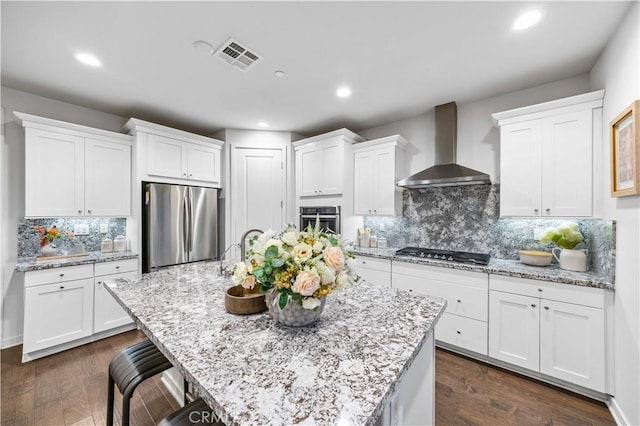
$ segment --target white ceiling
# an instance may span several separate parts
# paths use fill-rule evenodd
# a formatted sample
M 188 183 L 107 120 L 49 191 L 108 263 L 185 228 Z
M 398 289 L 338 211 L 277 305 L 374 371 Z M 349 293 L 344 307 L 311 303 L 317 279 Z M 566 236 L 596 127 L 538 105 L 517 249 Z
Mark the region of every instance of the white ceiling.
M 292 130 L 306 135 L 342 127 L 358 130 L 425 112 L 435 105 L 454 100 L 461 103 L 521 89 L 589 72 L 631 2 L 591 1 L 557 2 L 390 2 L 376 1 L 340 2 L 0 2 L 2 25 L 2 85 L 126 117 L 132 116 L 206 134 L 222 128 L 255 128 L 260 119 L 269 122 L 272 130 Z M 193 48 L 193 41 L 206 40 L 216 48 L 232 36 L 265 58 L 246 74 Z M 540 5 L 546 14 L 538 26 L 518 34 L 510 31 L 512 20 L 522 11 Z M 72 55 L 80 51 L 90 51 L 102 60 L 103 68 L 93 69 L 78 63 Z M 338 99 L 334 93 L 340 84 L 349 84 L 354 94 L 348 99 Z M 276 69 L 286 71 L 284 79 L 274 76 Z

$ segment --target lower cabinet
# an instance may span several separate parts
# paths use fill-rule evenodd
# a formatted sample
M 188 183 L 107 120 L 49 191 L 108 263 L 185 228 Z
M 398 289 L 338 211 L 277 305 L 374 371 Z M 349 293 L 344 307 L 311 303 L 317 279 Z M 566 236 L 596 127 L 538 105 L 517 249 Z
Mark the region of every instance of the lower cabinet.
M 602 289 L 565 285 L 541 281 L 491 275 L 490 279 L 489 356 L 509 363 L 600 392 L 605 392 L 605 295 Z
M 90 264 L 25 272 L 24 287 L 24 317 L 22 361 L 27 361 L 45 356 L 135 327 L 133 322 L 106 290 L 103 283 L 105 279 L 122 278 L 137 272 L 137 259 L 127 260 L 101 263 L 94 265 Z
M 361 278 L 363 280 L 389 287 L 391 287 L 391 260 L 370 257 L 356 256 L 356 272 Z
M 488 273 L 476 272 L 393 261 L 392 266 L 392 287 L 441 298 L 447 299 L 447 306 L 443 316 L 436 325 L 435 336 L 437 341 L 445 343 L 480 354 L 487 355 L 488 287 Z

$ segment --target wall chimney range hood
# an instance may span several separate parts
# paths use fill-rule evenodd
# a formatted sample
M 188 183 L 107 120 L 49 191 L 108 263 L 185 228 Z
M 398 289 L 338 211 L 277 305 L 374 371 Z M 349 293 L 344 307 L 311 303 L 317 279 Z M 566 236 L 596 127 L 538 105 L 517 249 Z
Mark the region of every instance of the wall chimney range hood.
M 456 164 L 457 126 L 457 105 L 453 102 L 435 106 L 435 165 L 397 182 L 398 186 L 411 189 L 416 189 L 433 187 L 484 184 L 490 184 L 490 178 L 487 174 Z

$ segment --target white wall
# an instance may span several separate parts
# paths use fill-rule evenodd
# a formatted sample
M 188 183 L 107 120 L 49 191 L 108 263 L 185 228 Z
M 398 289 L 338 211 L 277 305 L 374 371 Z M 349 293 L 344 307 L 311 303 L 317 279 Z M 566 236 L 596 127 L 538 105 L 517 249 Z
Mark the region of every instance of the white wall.
M 458 105 L 457 163 L 490 174 L 493 183 L 499 182 L 499 130 L 492 125 L 491 114 L 502 111 L 584 93 L 591 91 L 588 73 L 578 76 L 519 91 Z M 409 142 L 406 156 L 407 160 L 406 169 L 409 175 L 434 165 L 434 113 L 432 109 L 425 114 L 367 129 L 357 131 L 357 133 L 368 139 L 372 139 L 397 134 L 404 136 Z
M 633 196 L 614 198 L 610 196 L 610 148 L 609 122 L 635 100 L 640 98 L 640 10 L 639 3 L 635 2 L 591 72 L 591 90 L 606 89 L 603 108 L 603 133 L 600 153 L 595 154 L 604 159 L 600 177 L 604 183 L 602 196 L 604 217 L 617 221 L 616 268 L 614 323 L 615 328 L 614 341 L 614 395 L 613 406 L 619 417 L 619 424 L 640 425 L 640 268 L 639 264 L 640 242 L 640 196 Z
M 23 323 L 23 299 L 22 274 L 14 272 L 17 255 L 17 236 L 18 224 L 24 215 L 24 133 L 22 128 L 16 121 L 13 111 L 21 112 L 113 131 L 120 131 L 126 120 L 125 118 L 34 95 L 2 86 L 1 102 L 4 109 L 5 135 L 1 156 L 2 162 L 1 190 L 2 204 L 1 224 L 2 230 L 1 234 L 2 254 L 1 262 L 2 284 L 2 348 L 21 343 Z

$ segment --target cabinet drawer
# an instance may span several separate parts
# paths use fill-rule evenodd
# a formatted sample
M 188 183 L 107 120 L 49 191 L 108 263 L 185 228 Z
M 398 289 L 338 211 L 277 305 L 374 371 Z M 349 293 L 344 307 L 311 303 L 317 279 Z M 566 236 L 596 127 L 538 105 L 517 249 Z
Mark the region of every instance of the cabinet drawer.
M 481 289 L 453 284 L 438 282 L 430 282 L 425 285 L 427 293 L 447 300 L 446 312 L 486 322 L 488 319 L 488 291 L 485 289 Z
M 445 312 L 437 324 L 435 331 L 435 336 L 437 340 L 484 355 L 488 355 L 487 344 L 487 340 L 488 332 L 487 323 L 485 322 L 463 317 Z
M 128 259 L 126 260 L 122 260 L 109 262 L 97 263 L 95 265 L 95 276 L 100 276 L 128 272 L 137 272 L 138 263 L 138 259 Z
M 355 260 L 356 260 L 357 268 L 359 270 L 366 269 L 370 269 L 384 272 L 391 273 L 391 261 L 387 259 L 383 259 L 363 256 L 357 256 Z
M 443 267 L 437 267 L 426 265 L 414 264 L 398 261 L 393 261 L 393 274 L 411 275 L 432 280 L 440 281 L 448 283 L 453 283 L 462 284 L 466 286 L 488 289 L 488 274 L 483 272 L 476 272 L 460 270 Z
M 25 287 L 38 286 L 36 285 L 55 283 L 89 278 L 93 278 L 93 264 L 89 264 L 85 265 L 81 265 L 41 270 L 29 271 L 25 272 Z
M 558 283 L 513 277 L 494 275 L 490 275 L 490 289 L 510 293 L 559 301 L 569 303 L 594 307 L 599 308 L 604 308 L 604 290 L 602 289 Z

